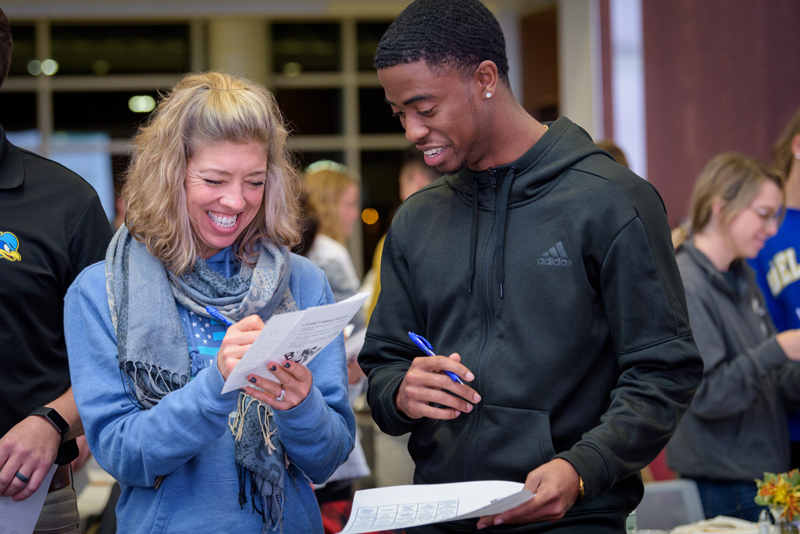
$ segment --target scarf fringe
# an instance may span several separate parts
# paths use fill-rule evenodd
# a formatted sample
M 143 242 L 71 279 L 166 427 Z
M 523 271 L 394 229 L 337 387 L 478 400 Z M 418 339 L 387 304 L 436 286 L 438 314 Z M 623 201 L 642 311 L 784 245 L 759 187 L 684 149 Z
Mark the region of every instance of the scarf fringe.
M 139 407 L 151 407 L 158 403 L 160 399 L 169 393 L 182 388 L 189 382 L 189 376 L 172 372 L 168 370 L 152 364 L 141 362 L 126 361 L 121 369 L 125 377 L 126 391 L 131 392 L 129 396 L 134 398 Z
M 279 530 L 280 534 L 283 534 L 283 530 L 285 495 L 279 488 L 243 467 L 237 464 L 237 471 L 239 478 L 239 499 L 240 509 L 243 509 L 247 501 L 246 492 L 247 480 L 250 480 L 250 497 L 252 509 L 251 513 L 260 515 L 264 524 L 261 534 L 266 534 L 270 531 Z M 271 484 L 271 493 L 265 497 L 263 490 L 264 484 Z
M 237 411 L 230 416 L 228 426 L 234 437 L 235 441 L 242 441 L 246 413 L 255 402 L 258 417 L 259 425 L 268 454 L 272 454 L 277 448 L 272 442 L 271 437 L 277 432 L 277 428 L 271 432 L 269 429 L 269 417 L 271 413 L 269 406 L 248 395 L 240 395 L 238 400 Z

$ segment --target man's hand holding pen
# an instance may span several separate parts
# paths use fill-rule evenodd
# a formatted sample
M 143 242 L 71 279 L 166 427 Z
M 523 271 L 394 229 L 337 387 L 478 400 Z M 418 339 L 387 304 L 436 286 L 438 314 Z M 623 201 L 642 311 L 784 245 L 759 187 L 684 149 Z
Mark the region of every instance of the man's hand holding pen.
M 454 419 L 464 412 L 469 413 L 472 409 L 472 403 L 478 403 L 481 399 L 477 392 L 468 386 L 456 382 L 443 372 L 450 371 L 467 382 L 474 380 L 474 375 L 460 363 L 460 354 L 454 353 L 448 357 L 440 356 L 422 356 L 414 359 L 399 388 L 395 400 L 396 407 L 410 418 L 417 419 L 424 417 L 446 420 Z

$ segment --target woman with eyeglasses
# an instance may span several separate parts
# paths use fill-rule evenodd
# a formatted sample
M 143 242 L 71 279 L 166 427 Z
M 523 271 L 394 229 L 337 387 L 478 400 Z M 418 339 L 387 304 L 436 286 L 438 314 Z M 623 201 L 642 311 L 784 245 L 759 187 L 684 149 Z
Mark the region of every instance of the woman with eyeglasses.
M 800 361 L 800 329 L 777 333 L 764 305 L 764 298 L 745 259 L 756 257 L 767 239 L 776 233 L 781 222 L 784 197 L 784 178 L 780 172 L 742 155 L 727 153 L 712 158 L 698 179 L 691 200 L 690 222 L 675 231 L 673 235 L 678 264 L 684 283 L 691 327 L 705 366 L 703 379 L 690 408 L 667 447 L 667 464 L 684 478 L 695 479 L 708 518 L 722 514 L 756 522 L 761 508 L 754 503 L 756 492 L 755 478 L 762 478 L 764 472 L 782 473 L 790 468 L 786 411 L 800 408 L 800 366 L 792 365 L 792 361 Z
M 756 279 L 765 297 L 766 306 L 778 331 L 800 328 L 800 237 L 800 110 L 798 110 L 786 127 L 781 137 L 773 148 L 773 165 L 786 174 L 786 212 L 784 221 L 776 235 L 768 241 L 757 257 L 749 262 L 756 273 Z M 800 412 L 788 414 L 792 468 L 800 467 Z

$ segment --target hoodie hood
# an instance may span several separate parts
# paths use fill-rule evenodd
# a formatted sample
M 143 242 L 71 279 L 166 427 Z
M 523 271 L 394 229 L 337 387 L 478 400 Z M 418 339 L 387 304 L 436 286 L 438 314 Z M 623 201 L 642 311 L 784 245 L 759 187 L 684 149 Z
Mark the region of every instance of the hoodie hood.
M 463 200 L 472 205 L 472 219 L 469 250 L 470 273 L 467 292 L 472 292 L 475 273 L 478 215 L 479 209 L 495 212 L 494 222 L 497 235 L 493 242 L 495 273 L 501 300 L 504 296 L 505 267 L 504 263 L 505 247 L 506 215 L 508 210 L 536 199 L 545 194 L 555 183 L 556 178 L 581 160 L 594 154 L 610 155 L 598 147 L 584 130 L 563 116 L 553 123 L 546 123 L 548 129 L 538 141 L 524 154 L 514 162 L 477 172 L 466 168 L 453 175 L 449 175 L 444 178 L 450 186 L 461 194 Z
M 478 172 L 465 168 L 455 174 L 444 177 L 450 186 L 467 196 L 467 201 L 472 203 L 473 182 L 477 176 L 479 188 L 492 187 L 492 170 L 496 173 L 497 179 L 502 181 L 508 174 L 510 170 L 514 169 L 514 177 L 508 199 L 508 207 L 513 208 L 515 204 L 536 198 L 548 190 L 552 181 L 579 161 L 594 154 L 601 154 L 611 158 L 609 154 L 596 145 L 586 131 L 564 116 L 553 122 L 544 123 L 549 128 L 538 141 L 518 159 L 512 162 Z M 479 198 L 479 207 L 491 210 L 495 209 L 489 196 L 481 194 Z

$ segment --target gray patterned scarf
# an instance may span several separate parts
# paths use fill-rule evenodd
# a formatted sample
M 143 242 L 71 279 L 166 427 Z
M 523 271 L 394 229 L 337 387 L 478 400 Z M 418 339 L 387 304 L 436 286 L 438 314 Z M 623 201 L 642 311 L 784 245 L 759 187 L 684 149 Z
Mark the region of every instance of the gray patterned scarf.
M 265 323 L 271 315 L 298 310 L 288 286 L 291 268 L 288 249 L 268 244 L 261 248 L 255 269 L 242 264 L 238 274 L 228 279 L 209 268 L 205 261 L 199 258 L 192 272 L 177 278 L 122 226 L 113 238 L 106 255 L 105 270 L 108 303 L 117 337 L 119 366 L 132 400 L 142 409 L 153 408 L 165 395 L 186 385 L 191 377 L 191 361 L 188 344 L 181 323 L 177 302 L 198 315 L 209 317 L 204 307 L 210 304 L 234 322 L 256 313 Z M 241 392 L 236 413 L 232 414 L 229 426 L 235 438 L 235 459 L 240 480 L 239 502 L 242 507 L 246 501 L 246 484 L 249 477 L 252 507 L 264 517 L 264 533 L 272 526 L 282 530 L 285 474 L 289 466 L 270 407 Z

